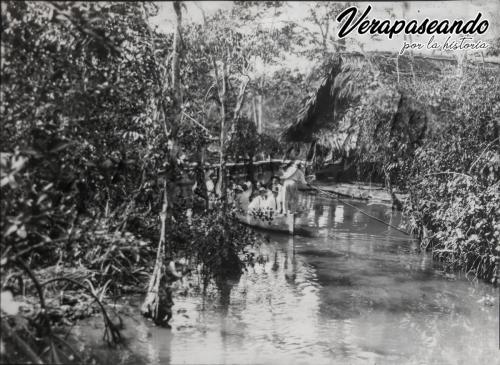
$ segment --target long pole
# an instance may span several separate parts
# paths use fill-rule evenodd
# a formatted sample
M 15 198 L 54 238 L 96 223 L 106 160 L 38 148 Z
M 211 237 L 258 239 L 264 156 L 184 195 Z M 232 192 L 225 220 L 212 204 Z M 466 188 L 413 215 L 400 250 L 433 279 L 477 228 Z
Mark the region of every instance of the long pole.
M 328 196 L 331 197 L 336 197 L 340 202 L 357 210 L 363 214 L 392 228 L 407 235 L 411 234 L 393 225 L 382 220 L 367 213 L 354 205 L 351 204 L 343 200 L 338 197 L 338 193 L 336 196 L 330 192 L 328 192 L 314 185 L 310 184 L 307 185 L 309 186 L 323 194 Z

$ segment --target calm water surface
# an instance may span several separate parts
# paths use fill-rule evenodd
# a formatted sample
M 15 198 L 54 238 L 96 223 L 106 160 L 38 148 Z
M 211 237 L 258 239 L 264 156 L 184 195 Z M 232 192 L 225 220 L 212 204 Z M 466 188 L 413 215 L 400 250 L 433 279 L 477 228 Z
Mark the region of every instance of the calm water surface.
M 319 237 L 312 238 L 267 234 L 267 242 L 259 251 L 270 259 L 265 265 L 256 265 L 235 282 L 228 282 L 219 294 L 206 297 L 177 297 L 172 330 L 157 328 L 137 315 L 127 319 L 125 335 L 129 339 L 128 350 L 113 353 L 103 349 L 101 356 L 106 356 L 109 363 L 194 364 L 456 364 L 500 364 L 498 290 L 486 285 L 443 273 L 430 257 L 417 253 L 417 243 L 403 234 L 369 218 L 338 201 L 303 195 L 301 204 L 309 210 L 299 218 L 299 224 L 315 227 Z M 401 217 L 383 205 L 371 205 L 350 201 L 371 214 L 395 225 L 400 224 Z M 89 328 L 77 327 L 81 336 L 93 337 Z M 101 328 L 95 324 L 96 340 L 100 340 Z

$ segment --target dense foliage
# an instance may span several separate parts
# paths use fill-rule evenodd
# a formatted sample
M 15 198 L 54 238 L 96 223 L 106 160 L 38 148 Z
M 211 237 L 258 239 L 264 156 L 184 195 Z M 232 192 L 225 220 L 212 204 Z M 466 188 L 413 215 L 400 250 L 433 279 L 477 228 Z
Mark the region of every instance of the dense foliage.
M 123 39 L 105 38 L 114 45 L 132 40 L 136 33 L 145 33 L 144 21 L 136 5 L 88 3 L 85 7 L 76 6 L 17 2 L 7 4 L 4 14 L 6 26 L 2 35 L 2 121 L 3 125 L 2 194 L 10 199 L 2 199 L 2 219 L 3 245 L 19 251 L 44 241 L 44 258 L 69 254 L 66 248 L 72 244 L 68 233 L 82 216 L 96 217 L 101 212 L 109 212 L 128 203 L 129 198 L 140 183 L 145 161 L 151 164 L 149 172 L 157 162 L 137 135 L 138 131 L 137 116 L 147 112 L 148 94 L 135 80 L 141 79 L 152 86 L 154 74 L 151 64 L 151 53 L 143 46 L 121 48 L 121 54 L 112 53 L 94 33 L 87 23 L 93 19 L 103 35 L 119 34 Z M 96 13 L 108 15 L 96 17 Z
M 173 35 L 154 32 L 147 19 L 157 13 L 156 5 L 138 3 L 4 2 L 2 6 L 2 53 L 1 86 L 2 142 L 0 187 L 2 196 L 0 208 L 2 299 L 4 294 L 37 293 L 40 303 L 28 316 L 37 330 L 17 331 L 26 316 L 12 300 L 2 307 L 2 329 L 1 356 L 5 356 L 5 348 L 20 351 L 13 359 L 25 356 L 34 362 L 42 360 L 50 363 L 75 360 L 76 353 L 57 350 L 54 346 L 60 337 L 46 335 L 63 316 L 48 316 L 58 304 L 46 298 L 44 292 L 36 290 L 46 284 L 53 290 L 65 288 L 76 299 L 75 289 L 94 295 L 99 306 L 107 296 L 127 290 L 144 291 L 155 262 L 156 242 L 160 239 L 159 217 L 164 197 L 168 202 L 168 222 L 164 237 L 171 254 L 190 256 L 192 268 L 202 267 L 201 275 L 208 280 L 239 274 L 252 255 L 246 250 L 255 243 L 255 238 L 249 229 L 238 224 L 224 201 L 212 210 L 205 210 L 204 173 L 200 168 L 192 169 L 191 162 L 203 163 L 203 152 L 222 130 L 229 131 L 232 123 L 220 126 L 220 108 L 205 108 L 210 102 L 221 105 L 221 97 L 225 96 L 228 110 L 222 117 L 231 122 L 238 100 L 240 87 L 228 88 L 226 95 L 216 94 L 209 100 L 203 98 L 218 82 L 209 72 L 225 62 L 232 66 L 225 69 L 227 79 L 238 78 L 244 59 L 237 54 L 225 60 L 223 51 L 229 47 L 237 48 L 237 43 L 218 45 L 217 24 L 223 24 L 217 16 L 212 20 L 211 37 L 201 37 L 201 33 L 186 32 L 181 73 L 183 98 L 178 97 L 172 84 L 176 75 L 170 72 L 173 44 Z M 103 305 L 107 341 L 111 344 L 120 340 L 118 327 L 109 319 Z M 207 65 L 193 60 L 200 46 L 207 47 Z M 194 181 L 198 184 L 195 197 L 191 188 Z M 41 354 L 46 345 L 53 350 Z M 8 341 L 2 333 L 11 333 Z M 250 44 L 245 52 L 253 51 Z
M 500 172 L 499 127 L 500 98 L 498 70 L 466 64 L 447 68 L 444 72 L 428 72 L 399 79 L 392 73 L 383 73 L 375 62 L 370 68 L 350 70 L 346 64 L 342 90 L 349 98 L 348 107 L 331 129 L 336 137 L 340 135 L 345 146 L 337 146 L 338 150 L 343 148 L 352 149 L 360 162 L 374 162 L 385 172 L 386 185 L 391 191 L 396 188 L 409 194 L 403 206 L 413 232 L 422 239 L 422 248 L 429 250 L 450 269 L 462 269 L 473 276 L 491 281 L 495 281 L 499 253 L 499 197 L 498 193 Z
M 127 291 L 143 291 L 152 274 L 158 247 L 164 247 L 172 257 L 188 257 L 192 271 L 219 284 L 227 277 L 240 275 L 246 264 L 254 259 L 251 248 L 257 241 L 252 231 L 236 222 L 232 207 L 225 201 L 225 163 L 271 156 L 280 158 L 286 149 L 278 140 L 283 128 L 294 119 L 312 87 L 328 69 L 335 53 L 346 49 L 347 41 L 335 39 L 331 26 L 340 4 L 312 4 L 305 19 L 312 27 L 290 22 L 272 28 L 256 21 L 260 17 L 281 15 L 284 2 L 236 2 L 232 9 L 203 15 L 203 24 L 181 22 L 187 8 L 174 1 L 177 26 L 167 34 L 152 29 L 150 19 L 158 13 L 157 4 L 134 2 L 48 2 L 2 1 L 0 110 L 2 127 L 0 165 L 0 268 L 2 291 L 0 355 L 10 362 L 21 359 L 53 363 L 78 361 L 76 352 L 59 351 L 60 338 L 52 330 L 65 316 L 73 320 L 101 310 L 106 326 L 105 339 L 111 344 L 120 341 L 119 325 L 107 312 L 104 298 Z M 330 126 L 333 134 L 343 134 L 343 145 L 354 144 L 360 161 L 376 162 L 384 170 L 388 184 L 410 192 L 405 208 L 414 232 L 422 239 L 422 244 L 450 267 L 462 269 L 480 278 L 493 279 L 499 253 L 499 107 L 498 72 L 459 66 L 456 73 L 424 78 L 389 77 L 371 64 L 361 70 L 347 72 L 359 81 L 351 83 L 349 77 L 337 81 L 345 104 L 340 119 Z M 394 123 L 404 94 L 414 110 L 423 109 L 429 116 L 425 137 L 417 141 Z M 204 169 L 210 162 L 222 177 L 221 196 L 209 210 Z M 290 53 L 316 62 L 307 74 L 280 64 Z M 17 300 L 23 291 L 36 296 L 26 313 Z M 23 354 L 12 357 L 11 348 Z M 44 296 L 59 292 L 60 298 Z
M 422 239 L 422 247 L 431 248 L 435 256 L 454 269 L 461 269 L 477 277 L 493 281 L 498 274 L 496 266 L 500 252 L 500 197 L 498 193 L 500 172 L 499 123 L 498 116 L 500 112 L 500 93 L 497 86 L 500 81 L 499 75 L 481 70 L 470 70 L 460 78 L 446 78 L 428 86 L 417 85 L 416 89 L 421 93 L 417 97 L 428 105 L 435 105 L 436 122 L 425 143 L 415 151 L 415 157 L 409 165 L 410 180 L 408 185 L 410 196 L 406 210 L 415 231 Z
M 2 2 L 2 69 L 1 104 L 2 124 L 1 188 L 1 270 L 3 294 L 8 293 L 36 292 L 40 303 L 33 307 L 25 304 L 21 313 L 18 305 L 2 306 L 2 358 L 7 345 L 7 356 L 13 355 L 13 348 L 19 352 L 10 360 L 17 362 L 26 357 L 33 362 L 46 361 L 52 363 L 74 361 L 77 355 L 70 349 L 58 350 L 55 344 L 62 339 L 52 332 L 51 323 L 60 321 L 61 315 L 52 315 L 54 309 L 63 304 L 47 300 L 41 286 L 76 288 L 92 295 L 101 304 L 111 281 L 115 290 L 122 285 L 138 285 L 137 271 L 148 271 L 153 253 L 148 239 L 137 237 L 127 229 L 126 222 L 131 212 L 138 214 L 146 211 L 145 207 L 135 207 L 136 199 L 149 184 L 154 192 L 154 170 L 161 166 L 162 149 L 147 148 L 146 137 L 158 135 L 158 125 L 137 123 L 142 116 L 150 113 L 149 100 L 159 86 L 156 81 L 154 58 L 149 43 L 137 41 L 148 34 L 143 11 L 155 11 L 138 4 L 110 3 L 56 3 Z M 112 344 L 120 339 L 118 329 L 101 306 L 106 326 L 106 339 Z M 153 138 L 148 141 L 149 146 L 162 145 L 163 141 Z M 48 346 L 51 350 L 41 353 Z

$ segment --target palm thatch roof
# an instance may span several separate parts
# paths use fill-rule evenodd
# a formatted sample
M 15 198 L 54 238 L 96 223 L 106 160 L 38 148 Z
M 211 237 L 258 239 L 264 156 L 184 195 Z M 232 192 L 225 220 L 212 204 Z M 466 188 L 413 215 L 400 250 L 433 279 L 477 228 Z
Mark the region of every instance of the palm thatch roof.
M 386 82 L 391 82 L 395 84 L 401 80 L 420 78 L 434 78 L 438 75 L 455 72 L 458 64 L 458 59 L 432 56 L 414 55 L 407 55 L 399 56 L 394 54 L 377 52 L 368 54 L 354 53 L 342 53 L 335 59 L 329 73 L 323 79 L 315 94 L 313 94 L 300 111 L 297 118 L 284 132 L 282 136 L 286 142 L 301 142 L 306 143 L 315 141 L 317 132 L 324 130 L 340 119 L 349 106 L 358 101 L 360 93 L 355 90 L 364 87 L 363 82 L 368 72 L 383 75 Z M 499 65 L 494 62 L 482 62 L 480 67 L 498 70 Z M 469 62 L 467 66 L 478 67 L 477 63 Z
M 329 73 L 323 80 L 316 92 L 306 103 L 299 113 L 299 117 L 284 133 L 284 139 L 290 142 L 311 142 L 313 134 L 321 128 L 322 124 L 317 122 L 320 116 L 323 116 L 322 121 L 335 118 L 335 103 L 339 104 L 338 99 L 339 87 L 334 83 L 341 71 L 342 62 L 340 56 L 334 63 Z

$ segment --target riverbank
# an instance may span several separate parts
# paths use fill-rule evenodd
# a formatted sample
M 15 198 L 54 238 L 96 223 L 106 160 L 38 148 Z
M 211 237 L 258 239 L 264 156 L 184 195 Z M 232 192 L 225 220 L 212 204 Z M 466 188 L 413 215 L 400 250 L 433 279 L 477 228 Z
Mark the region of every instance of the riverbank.
M 496 243 L 500 237 L 498 226 L 498 218 L 500 211 L 498 210 L 499 196 L 496 190 L 499 184 L 480 184 L 474 179 L 465 175 L 444 173 L 423 177 L 412 185 L 408 194 L 394 193 L 402 205 L 401 209 L 407 218 L 407 230 L 420 240 L 420 246 L 423 251 L 430 251 L 435 259 L 444 263 L 449 271 L 463 271 L 497 286 L 500 275 L 500 246 Z M 314 184 L 323 190 L 337 194 L 341 198 L 351 198 L 365 201 L 369 204 L 383 204 L 392 206 L 392 197 L 384 188 L 382 184 L 348 183 L 338 183 L 319 181 Z

